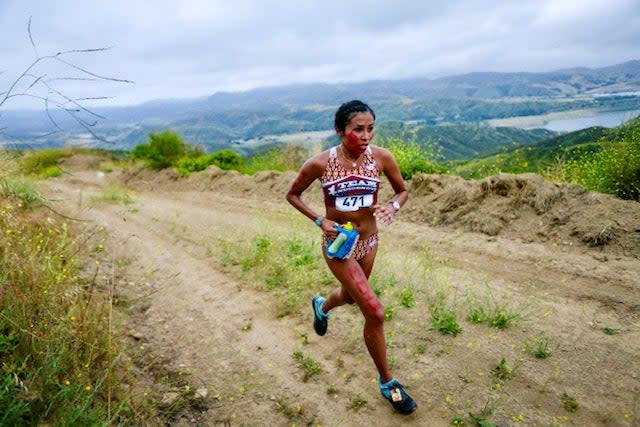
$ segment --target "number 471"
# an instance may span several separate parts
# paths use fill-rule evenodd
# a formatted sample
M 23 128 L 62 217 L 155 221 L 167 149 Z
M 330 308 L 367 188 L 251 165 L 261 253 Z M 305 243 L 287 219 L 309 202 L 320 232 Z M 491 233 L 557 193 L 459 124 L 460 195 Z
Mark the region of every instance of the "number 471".
M 364 204 L 364 197 L 362 196 L 352 196 L 350 197 L 346 197 L 343 201 L 343 206 L 345 206 L 349 207 L 358 205 L 363 206 Z

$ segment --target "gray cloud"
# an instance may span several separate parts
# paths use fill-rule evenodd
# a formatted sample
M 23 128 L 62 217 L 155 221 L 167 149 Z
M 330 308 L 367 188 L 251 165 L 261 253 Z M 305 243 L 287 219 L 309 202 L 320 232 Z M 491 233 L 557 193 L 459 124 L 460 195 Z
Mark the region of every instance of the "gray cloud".
M 554 0 L 514 2 L 507 0 L 474 1 L 458 0 L 424 2 L 359 0 L 346 2 L 335 0 L 295 2 L 288 1 L 234 0 L 131 1 L 89 2 L 78 0 L 4 0 L 0 5 L 0 26 L 2 33 L 0 47 L 0 92 L 35 59 L 26 29 L 29 16 L 33 16 L 32 33 L 40 55 L 73 49 L 113 47 L 107 52 L 69 56 L 79 65 L 99 74 L 136 81 L 134 86 L 104 82 L 59 82 L 62 88 L 75 96 L 111 96 L 109 103 L 114 105 L 143 102 L 150 99 L 200 96 L 222 91 L 246 90 L 257 86 L 312 82 L 349 82 L 373 79 L 396 79 L 412 77 L 431 77 L 476 71 L 545 71 L 578 66 L 598 67 L 640 58 L 640 3 L 634 0 Z M 40 72 L 49 76 L 70 72 L 44 64 Z

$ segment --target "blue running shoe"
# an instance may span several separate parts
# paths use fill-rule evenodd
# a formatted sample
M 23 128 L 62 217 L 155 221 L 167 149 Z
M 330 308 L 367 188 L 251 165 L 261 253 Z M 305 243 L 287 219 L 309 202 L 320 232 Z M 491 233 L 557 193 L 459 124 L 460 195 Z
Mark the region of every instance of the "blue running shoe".
M 314 314 L 314 319 L 313 323 L 314 329 L 318 335 L 323 336 L 327 332 L 329 314 L 323 312 L 322 307 L 326 299 L 320 296 L 314 296 L 312 299 L 312 306 Z
M 381 383 L 380 377 L 378 377 L 378 383 L 381 393 L 392 405 L 397 412 L 407 415 L 413 412 L 417 407 L 416 403 L 405 391 L 403 387 L 395 378 L 384 384 Z

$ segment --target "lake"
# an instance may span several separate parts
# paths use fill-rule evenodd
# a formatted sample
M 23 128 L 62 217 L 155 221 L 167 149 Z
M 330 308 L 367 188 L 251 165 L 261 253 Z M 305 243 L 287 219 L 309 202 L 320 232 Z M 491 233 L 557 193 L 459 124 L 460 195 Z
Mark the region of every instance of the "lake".
M 551 120 L 545 123 L 543 128 L 558 132 L 571 132 L 594 126 L 601 126 L 611 128 L 618 126 L 640 114 L 640 110 L 629 110 L 625 111 L 616 111 L 597 113 L 595 115 L 580 118 Z

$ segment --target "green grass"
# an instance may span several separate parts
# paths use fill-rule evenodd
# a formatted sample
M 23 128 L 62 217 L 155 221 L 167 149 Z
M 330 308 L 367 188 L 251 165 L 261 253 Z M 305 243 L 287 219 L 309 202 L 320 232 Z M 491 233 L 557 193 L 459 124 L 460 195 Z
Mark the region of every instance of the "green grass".
M 568 394 L 565 392 L 562 396 L 561 401 L 562 399 L 563 408 L 568 412 L 572 412 L 570 413 L 576 412 L 579 408 L 579 402 L 578 402 L 576 397 Z
M 537 358 L 541 359 L 545 359 L 551 356 L 555 349 L 553 349 L 548 337 L 544 333 L 540 333 L 534 337 L 531 341 L 526 342 L 524 348 L 526 352 L 532 355 Z
M 319 242 L 315 239 L 305 240 L 298 236 L 292 237 L 277 235 L 270 229 L 263 233 L 252 237 L 226 236 L 220 240 L 220 246 L 224 255 L 221 261 L 223 266 L 238 273 L 243 280 L 255 283 L 258 289 L 271 292 L 277 298 L 276 315 L 282 317 L 297 312 L 303 304 L 318 292 L 328 292 L 330 284 L 334 283 L 333 277 L 327 269 L 319 250 Z
M 93 203 L 113 203 L 118 204 L 129 205 L 134 203 L 134 193 L 131 191 L 114 184 L 104 187 L 99 195 L 90 197 Z
M 275 406 L 276 410 L 284 415 L 288 419 L 291 421 L 299 420 L 304 422 L 304 417 L 305 413 L 304 408 L 301 404 L 292 405 L 287 398 L 282 396 L 277 399 Z M 294 422 L 292 425 L 296 425 Z
M 534 145 L 505 147 L 498 154 L 455 162 L 450 164 L 450 173 L 461 176 L 466 179 L 478 179 L 499 173 L 536 173 L 556 182 L 576 183 L 590 190 L 614 195 L 623 199 L 640 200 L 640 117 L 613 129 L 607 129 L 598 127 L 585 129 L 556 137 Z
M 20 172 L 25 175 L 38 177 L 41 178 L 47 178 L 59 176 L 63 173 L 59 165 L 60 160 L 72 156 L 72 151 L 68 149 L 45 149 L 43 150 L 31 151 L 24 154 L 18 161 Z
M 494 327 L 498 329 L 505 329 L 511 326 L 515 320 L 521 316 L 519 314 L 502 305 L 499 305 L 494 308 L 493 313 L 489 317 L 488 322 Z
M 35 190 L 33 186 L 29 184 L 24 180 L 11 177 L 4 177 L 0 176 L 0 198 L 9 199 L 9 200 L 13 199 L 21 206 L 30 207 L 30 208 L 42 206 L 44 202 L 43 197 Z
M 458 321 L 456 313 L 452 310 L 439 308 L 431 310 L 431 324 L 432 328 L 444 335 L 456 336 L 463 331 Z
M 410 285 L 400 290 L 398 297 L 400 305 L 406 308 L 411 308 L 416 305 L 415 290 L 415 286 Z
M 605 137 L 598 141 L 598 149 L 560 163 L 547 175 L 552 179 L 579 184 L 590 190 L 611 194 L 623 199 L 640 201 L 640 117 L 627 124 L 613 130 Z
M 486 297 L 467 296 L 467 314 L 466 319 L 475 324 L 485 323 L 497 329 L 506 329 L 512 326 L 515 322 L 521 318 L 525 308 L 521 307 L 514 307 L 512 303 L 495 298 L 492 294 Z
M 296 361 L 299 368 L 302 369 L 304 375 L 303 380 L 305 382 L 313 376 L 323 372 L 322 365 L 311 357 L 309 356 L 305 356 L 301 351 L 296 351 L 292 354 L 292 358 Z
M 498 364 L 494 366 L 492 370 L 492 374 L 497 380 L 504 381 L 511 379 L 513 375 L 513 370 L 508 364 L 505 358 L 502 358 Z
M 362 408 L 366 406 L 368 402 L 366 398 L 359 394 L 354 394 L 356 395 L 351 396 L 349 400 L 351 410 L 357 411 Z
M 24 205 L 24 195 L 33 193 L 22 186 L 20 191 L 5 191 L 0 197 L 0 281 L 0 350 L 3 368 L 0 374 L 0 425 L 56 424 L 61 425 L 100 425 L 125 419 L 130 407 L 125 394 L 119 393 L 123 400 L 117 401 L 113 398 L 121 383 L 116 366 L 117 346 L 112 339 L 111 304 L 110 291 L 94 281 L 88 281 L 79 273 L 83 262 L 76 255 L 82 251 L 82 245 L 74 230 L 65 222 L 49 217 L 47 212 Z
M 49 150 L 40 155 L 34 152 L 22 157 L 1 153 L 0 158 L 0 358 L 3 367 L 0 373 L 0 425 L 125 425 L 140 422 L 149 416 L 148 404 L 134 401 L 124 386 L 130 382 L 128 369 L 119 356 L 123 350 L 116 336 L 121 332 L 113 314 L 115 303 L 112 284 L 101 279 L 101 258 L 106 256 L 102 243 L 91 242 L 97 237 L 43 208 L 43 198 L 24 174 L 39 177 L 47 162 L 54 162 L 66 155 L 64 151 Z

